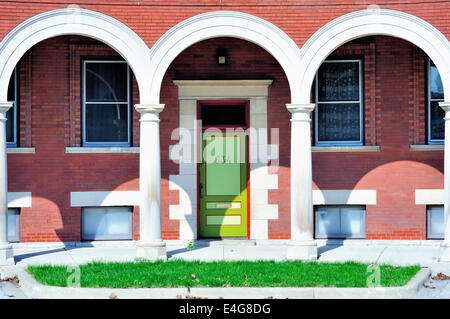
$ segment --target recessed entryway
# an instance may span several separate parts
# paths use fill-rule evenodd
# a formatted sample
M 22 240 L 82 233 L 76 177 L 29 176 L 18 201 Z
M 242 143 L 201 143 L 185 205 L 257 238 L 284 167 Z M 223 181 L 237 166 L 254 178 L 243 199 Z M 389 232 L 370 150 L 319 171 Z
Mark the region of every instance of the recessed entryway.
M 198 101 L 198 116 L 202 123 L 200 151 L 201 160 L 198 166 L 199 183 L 198 187 L 199 219 L 199 234 L 201 238 L 222 237 L 247 237 L 249 220 L 248 197 L 249 192 L 248 173 L 248 137 L 245 131 L 248 127 L 248 101 L 232 101 Z
M 222 112 L 227 109 L 233 113 L 235 127 L 246 123 L 250 132 L 246 141 L 248 148 L 248 189 L 247 233 L 245 239 L 268 239 L 268 226 L 270 220 L 278 219 L 278 205 L 269 203 L 268 193 L 270 189 L 278 189 L 278 175 L 269 173 L 268 163 L 256 157 L 260 148 L 268 151 L 266 160 L 278 160 L 278 145 L 268 144 L 267 117 L 267 106 L 268 90 L 273 81 L 269 80 L 173 80 L 174 84 L 178 87 L 179 107 L 179 127 L 182 133 L 178 144 L 170 146 L 170 159 L 179 162 L 179 174 L 170 176 L 169 189 L 179 191 L 179 203 L 169 205 L 169 211 L 170 219 L 179 221 L 179 239 L 188 240 L 201 238 L 200 229 L 199 206 L 199 188 L 200 180 L 198 163 L 200 158 L 197 154 L 201 148 L 200 138 L 203 125 L 199 125 L 200 116 L 199 101 L 216 101 L 215 106 L 222 106 Z M 218 119 L 214 117 L 204 122 L 219 126 L 225 123 L 217 123 Z M 249 103 L 245 111 L 239 110 L 239 100 Z M 234 105 L 226 104 L 230 100 Z M 245 119 L 241 116 L 237 114 L 245 114 Z

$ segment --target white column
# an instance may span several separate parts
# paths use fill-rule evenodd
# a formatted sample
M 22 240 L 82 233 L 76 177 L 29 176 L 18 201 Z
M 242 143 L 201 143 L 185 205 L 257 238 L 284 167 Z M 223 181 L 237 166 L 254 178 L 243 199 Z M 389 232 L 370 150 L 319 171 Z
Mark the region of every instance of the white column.
M 161 234 L 161 171 L 160 148 L 159 114 L 165 106 L 161 104 L 136 104 L 135 109 L 141 114 L 140 121 L 140 195 L 141 199 L 140 208 L 140 239 L 136 245 L 136 257 L 150 260 L 167 259 L 166 250 L 166 244 L 162 241 Z
M 312 171 L 310 113 L 314 108 L 315 104 L 287 104 L 288 110 L 292 113 L 291 120 L 291 143 L 290 182 L 291 230 L 291 241 L 287 249 L 287 259 L 317 260 L 317 245 L 313 237 L 313 217 L 312 194 Z
M 450 209 L 450 102 L 440 102 L 439 104 L 441 108 L 445 111 L 445 134 L 444 157 L 444 205 L 445 227 L 445 233 L 443 245 L 444 249 L 443 253 L 439 260 L 443 262 L 450 262 Z
M 8 203 L 7 192 L 7 165 L 6 142 L 6 113 L 13 105 L 13 103 L 5 102 L 0 104 L 0 265 L 9 265 L 14 264 L 13 250 L 12 247 L 8 242 L 8 223 L 7 219 Z

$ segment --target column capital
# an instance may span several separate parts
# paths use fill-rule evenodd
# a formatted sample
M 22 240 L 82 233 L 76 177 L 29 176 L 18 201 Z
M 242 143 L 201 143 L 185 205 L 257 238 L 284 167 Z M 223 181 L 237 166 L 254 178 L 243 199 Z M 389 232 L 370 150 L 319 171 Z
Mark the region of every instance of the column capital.
M 442 101 L 444 102 L 438 102 L 440 107 L 445 111 L 445 112 L 450 111 L 450 102 L 446 102 Z
M 135 104 L 135 107 L 136 111 L 142 114 L 148 113 L 159 114 L 164 108 L 165 104 Z
M 289 112 L 293 113 L 291 114 L 298 113 L 310 113 L 314 110 L 315 106 L 315 104 L 313 103 L 309 103 L 305 104 L 286 104 L 286 106 Z
M 9 109 L 13 107 L 14 103 L 12 102 L 0 102 L 0 121 L 6 121 L 6 113 Z

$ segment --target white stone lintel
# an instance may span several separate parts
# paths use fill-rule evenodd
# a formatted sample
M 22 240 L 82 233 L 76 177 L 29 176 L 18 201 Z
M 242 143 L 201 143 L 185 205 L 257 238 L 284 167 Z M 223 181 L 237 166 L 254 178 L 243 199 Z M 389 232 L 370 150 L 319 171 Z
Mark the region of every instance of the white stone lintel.
M 8 208 L 17 208 L 28 207 L 32 207 L 32 193 L 30 192 L 8 192 Z
M 198 99 L 217 98 L 221 99 L 240 98 L 247 99 L 255 97 L 266 97 L 268 94 L 268 88 L 273 82 L 273 80 L 174 80 L 173 82 L 178 88 L 178 96 L 180 100 L 185 99 Z
M 313 205 L 376 205 L 376 190 L 313 190 Z
M 84 207 L 115 206 L 140 206 L 140 191 L 85 191 L 83 192 L 70 192 L 70 199 L 71 207 Z
M 444 203 L 444 190 L 442 189 L 416 189 L 415 192 L 415 204 L 418 205 L 443 205 Z

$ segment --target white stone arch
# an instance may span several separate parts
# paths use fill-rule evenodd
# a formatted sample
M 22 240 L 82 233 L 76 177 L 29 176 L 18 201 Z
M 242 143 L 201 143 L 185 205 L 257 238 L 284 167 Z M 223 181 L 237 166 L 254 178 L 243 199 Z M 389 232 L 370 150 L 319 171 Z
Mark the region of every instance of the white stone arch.
M 374 8 L 354 12 L 338 17 L 321 28 L 305 43 L 301 50 L 301 65 L 299 70 L 300 82 L 299 92 L 303 103 L 309 103 L 311 87 L 315 74 L 322 63 L 334 50 L 347 42 L 360 37 L 375 35 L 383 35 L 400 38 L 409 41 L 422 49 L 435 63 L 440 73 L 444 88 L 445 100 L 450 102 L 450 45 L 448 39 L 436 28 L 421 18 L 399 11 L 387 9 Z
M 101 13 L 76 7 L 70 7 L 49 11 L 29 18 L 10 31 L 0 43 L 0 101 L 6 102 L 9 80 L 14 68 L 26 51 L 38 43 L 52 37 L 64 35 L 83 35 L 101 41 L 114 49 L 127 61 L 134 73 L 139 87 L 141 101 L 145 101 L 148 90 L 145 86 L 149 77 L 148 73 L 150 61 L 149 49 L 142 39 L 127 26 L 115 19 Z
M 174 26 L 161 37 L 151 49 L 151 65 L 150 72 L 152 76 L 150 87 L 150 95 L 153 103 L 159 103 L 160 90 L 162 81 L 167 69 L 175 58 L 183 51 L 190 46 L 198 42 L 212 38 L 223 37 L 230 37 L 242 39 L 253 43 L 263 48 L 267 51 L 276 59 L 283 69 L 287 77 L 291 90 L 291 100 L 295 100 L 298 91 L 293 89 L 299 86 L 298 79 L 299 56 L 300 50 L 293 40 L 279 28 L 267 21 L 252 15 L 239 12 L 229 11 L 218 11 L 202 14 L 189 18 Z

